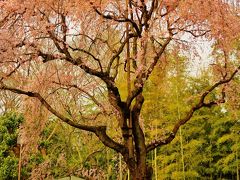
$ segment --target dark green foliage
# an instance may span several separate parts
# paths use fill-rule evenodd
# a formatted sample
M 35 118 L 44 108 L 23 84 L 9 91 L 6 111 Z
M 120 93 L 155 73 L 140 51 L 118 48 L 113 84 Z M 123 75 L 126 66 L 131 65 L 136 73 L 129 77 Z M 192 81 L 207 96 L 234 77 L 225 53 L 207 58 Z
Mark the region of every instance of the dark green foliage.
M 18 169 L 18 165 L 19 147 L 17 144 L 18 130 L 20 125 L 23 121 L 23 117 L 20 115 L 15 114 L 17 113 L 9 113 L 2 116 L 0 116 L 0 139 L 1 143 L 0 144 L 0 179 L 5 180 L 17 179 Z

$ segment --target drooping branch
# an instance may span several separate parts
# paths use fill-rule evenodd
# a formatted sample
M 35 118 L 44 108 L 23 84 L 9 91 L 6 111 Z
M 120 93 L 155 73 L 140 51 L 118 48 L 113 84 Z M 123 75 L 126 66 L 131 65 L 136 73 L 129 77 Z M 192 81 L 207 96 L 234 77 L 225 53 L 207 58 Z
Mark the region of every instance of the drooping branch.
M 52 82 L 62 87 L 67 87 L 67 89 L 74 88 L 80 91 L 81 92 L 82 92 L 88 96 L 98 107 L 102 109 L 103 113 L 107 113 L 107 112 L 102 104 L 92 95 L 87 91 L 78 86 L 79 85 L 73 84 L 63 84 L 59 82 Z
M 151 143 L 148 145 L 147 146 L 147 152 L 148 152 L 155 149 L 157 147 L 168 144 L 174 139 L 180 127 L 188 122 L 192 117 L 194 113 L 195 112 L 200 109 L 204 107 L 210 108 L 210 107 L 223 103 L 225 103 L 225 96 L 224 87 L 222 91 L 222 96 L 220 99 L 208 102 L 205 102 L 205 100 L 208 94 L 209 94 L 218 87 L 222 85 L 225 85 L 231 81 L 232 81 L 235 76 L 239 71 L 240 69 L 240 65 L 231 75 L 229 78 L 220 80 L 207 89 L 201 96 L 199 99 L 199 101 L 186 113 L 185 117 L 181 119 L 175 124 L 171 133 L 165 138 L 159 139 L 161 140 L 156 140 Z
M 189 29 L 178 28 L 178 31 L 181 32 L 181 31 L 184 32 L 191 34 L 192 36 L 196 38 L 197 37 L 202 37 L 208 33 L 212 31 L 208 30 L 203 30 L 199 29 L 193 30 L 195 29 L 187 30 Z
M 88 74 L 91 75 L 95 76 L 99 78 L 104 82 L 105 82 L 108 90 L 108 95 L 109 101 L 120 114 L 121 118 L 120 117 L 121 121 L 120 123 L 123 127 L 125 117 L 126 117 L 128 113 L 126 110 L 126 103 L 121 100 L 121 97 L 118 89 L 116 85 L 115 86 L 114 78 L 110 77 L 108 73 L 95 70 L 84 64 L 80 58 L 75 59 L 70 57 L 64 57 L 60 59 L 62 59 L 67 61 L 74 65 L 78 66 Z M 42 57 L 43 58 L 43 62 L 47 62 L 49 61 L 56 60 L 58 59 L 54 56 L 53 55 L 41 52 L 38 55 Z
M 27 96 L 36 98 L 40 101 L 43 106 L 47 108 L 50 112 L 63 121 L 68 124 L 79 129 L 85 130 L 87 131 L 94 132 L 96 130 L 97 126 L 96 127 L 94 126 L 81 125 L 76 123 L 58 112 L 53 108 L 50 105 L 39 93 L 29 91 L 25 91 L 20 89 L 9 87 L 3 84 L 1 84 L 0 89 L 5 90 L 6 90 L 19 94 L 27 95 Z
M 96 135 L 104 145 L 111 148 L 124 155 L 127 151 L 125 147 L 122 145 L 116 142 L 112 139 L 106 134 L 106 126 L 93 126 L 85 125 L 77 123 L 66 117 L 53 108 L 39 93 L 29 91 L 25 91 L 20 89 L 14 88 L 7 86 L 2 83 L 1 82 L 0 88 L 1 90 L 5 90 L 10 91 L 17 94 L 25 95 L 38 99 L 45 108 L 61 120 L 69 125 L 78 129 L 87 131 L 95 133 Z
M 0 82 L 4 79 L 9 77 L 13 75 L 21 66 L 21 65 L 25 64 L 25 63 L 30 61 L 30 59 L 29 59 L 22 61 L 18 61 L 18 60 L 15 62 L 14 60 L 14 64 L 15 63 L 17 63 L 15 68 L 7 74 L 4 76 L 0 78 Z

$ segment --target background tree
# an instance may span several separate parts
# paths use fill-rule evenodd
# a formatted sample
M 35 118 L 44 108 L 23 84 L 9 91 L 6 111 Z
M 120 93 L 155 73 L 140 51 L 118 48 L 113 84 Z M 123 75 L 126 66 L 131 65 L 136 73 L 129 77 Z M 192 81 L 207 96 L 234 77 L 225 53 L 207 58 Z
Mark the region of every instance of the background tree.
M 41 132 L 49 115 L 46 109 L 62 121 L 78 129 L 94 133 L 104 145 L 121 154 L 129 169 L 133 179 L 145 179 L 150 178 L 152 171 L 146 162 L 147 154 L 155 148 L 169 143 L 175 138 L 180 127 L 189 121 L 195 112 L 204 107 L 210 107 L 225 102 L 226 92 L 226 87 L 238 72 L 239 66 L 227 66 L 232 58 L 230 54 L 232 42 L 238 37 L 240 24 L 237 14 L 238 9 L 218 0 L 198 1 L 191 0 L 187 1 L 160 1 L 155 0 L 143 1 L 134 1 L 130 0 L 125 3 L 113 0 L 86 2 L 80 0 L 72 1 L 61 0 L 57 1 L 39 1 L 35 2 L 12 0 L 0 1 L 1 12 L 0 31 L 1 67 L 0 71 L 1 79 L 0 89 L 5 90 L 35 98 L 31 99 L 22 96 L 26 106 L 27 119 L 30 128 L 39 119 L 37 131 Z M 164 53 L 169 51 L 181 53 L 192 52 L 191 43 L 185 43 L 193 37 L 193 42 L 200 38 L 215 42 L 217 51 L 223 52 L 225 59 L 217 59 L 217 63 L 214 83 L 201 90 L 200 95 L 194 99 L 182 114 L 181 118 L 176 118 L 170 129 L 155 140 L 147 140 L 141 122 L 141 112 L 144 101 L 144 87 L 151 74 L 164 59 Z M 128 76 L 128 92 L 124 99 L 116 82 L 120 75 L 126 72 Z M 114 128 L 115 132 L 109 130 Z M 38 117 L 33 120 L 31 117 Z M 170 68 L 169 73 L 173 72 Z

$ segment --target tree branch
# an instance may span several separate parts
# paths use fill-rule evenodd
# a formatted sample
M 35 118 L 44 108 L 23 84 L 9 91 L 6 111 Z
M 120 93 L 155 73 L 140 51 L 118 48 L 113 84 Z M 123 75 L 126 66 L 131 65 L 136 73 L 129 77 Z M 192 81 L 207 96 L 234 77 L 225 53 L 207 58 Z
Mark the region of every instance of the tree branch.
M 146 72 L 142 71 L 144 72 L 138 73 L 140 74 L 136 77 L 136 81 L 134 82 L 135 86 L 135 87 L 131 92 L 131 93 L 128 97 L 126 101 L 126 103 L 128 108 L 131 104 L 134 98 L 142 92 L 144 86 L 144 82 L 147 80 L 154 69 L 156 65 L 159 60 L 159 59 L 165 50 L 167 46 L 170 42 L 172 38 L 171 36 L 169 37 L 168 37 L 164 44 L 162 46 L 160 50 L 159 50 L 154 58 L 153 62 L 150 65 Z
M 107 146 L 124 155 L 127 151 L 125 147 L 111 139 L 106 133 L 106 126 L 91 126 L 79 124 L 66 117 L 57 111 L 53 108 L 51 106 L 39 93 L 29 91 L 25 91 L 20 89 L 9 87 L 1 83 L 0 88 L 0 90 L 7 90 L 17 94 L 28 95 L 26 96 L 37 98 L 45 108 L 61 120 L 69 125 L 78 129 L 87 131 L 95 133 L 102 143 Z
M 101 70 L 102 73 L 103 71 L 102 65 L 100 59 L 95 56 L 95 55 L 88 51 L 84 49 L 80 48 L 76 48 L 69 45 L 68 45 L 71 50 L 74 51 L 78 51 L 83 53 L 91 57 L 96 61 L 97 61 L 98 64 Z
M 80 91 L 81 92 L 82 92 L 88 96 L 97 106 L 103 110 L 103 113 L 107 113 L 107 112 L 102 104 L 92 95 L 87 91 L 78 86 L 79 85 L 73 84 L 63 84 L 59 82 L 55 82 L 55 81 L 52 83 L 58 84 L 56 85 L 68 87 L 68 89 L 70 88 L 74 88 Z
M 127 38 L 126 36 L 126 38 L 117 51 L 112 57 L 109 62 L 107 69 L 106 73 L 107 72 L 109 74 L 113 63 L 116 58 L 118 58 L 124 49 L 124 48 L 127 43 L 131 38 L 136 37 L 134 34 L 129 34 Z
M 121 121 L 120 123 L 121 127 L 125 126 L 126 122 L 124 121 L 128 115 L 129 111 L 127 111 L 126 107 L 126 103 L 121 100 L 121 97 L 118 89 L 115 84 L 114 79 L 115 78 L 109 77 L 109 74 L 105 72 L 100 72 L 96 70 L 92 69 L 86 65 L 82 62 L 81 58 L 75 59 L 74 59 L 70 57 L 64 57 L 66 58 L 61 58 L 69 62 L 74 65 L 78 66 L 88 74 L 98 77 L 103 81 L 105 82 L 108 90 L 108 95 L 109 101 L 120 114 L 121 118 L 120 116 Z M 56 61 L 56 57 L 53 55 L 40 52 L 39 52 L 38 56 L 39 55 L 44 59 L 43 62 L 47 62 L 55 59 Z
M 221 85 L 229 83 L 234 77 L 238 72 L 240 69 L 240 65 L 231 75 L 228 79 L 224 79 L 217 82 L 205 91 L 201 96 L 197 104 L 193 106 L 185 116 L 185 117 L 179 120 L 174 126 L 172 131 L 168 137 L 160 139 L 161 140 L 155 140 L 147 146 L 147 152 L 148 152 L 155 149 L 157 147 L 168 144 L 174 139 L 180 127 L 188 122 L 192 117 L 194 113 L 195 112 L 200 109 L 204 107 L 210 108 L 211 107 L 215 105 L 217 105 L 221 103 L 225 103 L 225 93 L 223 89 L 222 94 L 222 98 L 216 101 L 204 102 L 207 95 Z
M 142 32 L 139 28 L 137 24 L 137 23 L 130 19 L 126 17 L 117 17 L 113 15 L 108 14 L 106 15 L 101 12 L 94 6 L 93 7 L 93 8 L 97 14 L 106 19 L 112 20 L 117 22 L 122 23 L 126 22 L 131 23 L 136 32 L 139 38 L 140 36 L 141 38 L 141 34 Z M 90 4 L 93 5 L 93 3 Z

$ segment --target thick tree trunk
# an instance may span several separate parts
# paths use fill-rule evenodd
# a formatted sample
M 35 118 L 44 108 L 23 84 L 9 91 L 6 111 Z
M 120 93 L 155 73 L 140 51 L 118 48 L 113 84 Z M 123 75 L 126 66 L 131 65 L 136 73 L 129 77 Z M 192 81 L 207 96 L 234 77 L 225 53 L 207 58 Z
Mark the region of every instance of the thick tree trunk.
M 144 164 L 140 165 L 134 169 L 130 169 L 130 173 L 132 180 L 151 180 L 152 178 L 153 172 L 152 167 L 145 165 L 147 164 Z

